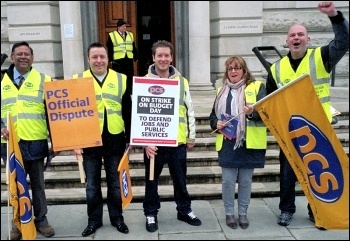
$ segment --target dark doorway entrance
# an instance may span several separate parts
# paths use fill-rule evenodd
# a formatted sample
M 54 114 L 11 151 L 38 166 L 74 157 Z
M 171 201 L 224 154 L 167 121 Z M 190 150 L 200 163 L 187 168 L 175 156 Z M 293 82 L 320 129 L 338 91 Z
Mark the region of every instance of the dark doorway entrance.
M 170 1 L 158 0 L 154 1 L 136 1 L 137 7 L 137 22 L 138 30 L 137 28 L 139 58 L 138 62 L 138 70 L 139 76 L 144 76 L 147 72 L 149 65 L 153 63 L 151 48 L 154 42 L 161 40 L 166 40 L 172 42 L 172 8 L 172 2 Z

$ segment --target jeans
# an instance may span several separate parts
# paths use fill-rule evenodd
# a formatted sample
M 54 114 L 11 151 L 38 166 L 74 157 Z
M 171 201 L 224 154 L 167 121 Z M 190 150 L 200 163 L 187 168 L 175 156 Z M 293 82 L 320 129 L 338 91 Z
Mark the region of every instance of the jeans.
M 1 157 L 5 166 L 6 166 L 7 160 L 7 144 L 1 143 Z
M 236 181 L 238 178 L 238 215 L 247 215 L 247 210 L 250 202 L 252 186 L 252 178 L 254 169 L 232 168 L 222 168 L 222 197 L 224 205 L 226 215 L 234 215 L 234 211 L 235 189 Z
M 86 178 L 86 195 L 87 203 L 88 225 L 96 226 L 102 224 L 103 220 L 103 199 L 101 187 L 101 177 L 102 165 L 103 163 L 106 174 L 107 188 L 107 205 L 110 221 L 113 226 L 124 221 L 122 214 L 122 203 L 119 179 L 119 175 L 117 169 L 125 150 L 125 142 L 121 143 L 117 141 L 113 143 L 109 142 L 106 146 L 105 140 L 103 140 L 104 146 L 100 147 L 84 148 L 83 157 L 83 162 Z
M 174 191 L 174 197 L 177 211 L 183 214 L 187 214 L 192 211 L 191 208 L 191 200 L 189 194 L 187 190 L 186 182 L 187 164 L 186 165 L 187 158 L 187 154 L 186 145 L 184 144 L 177 147 L 158 147 L 157 154 L 154 161 L 154 180 L 149 180 L 150 166 L 150 162 L 144 150 L 145 176 L 145 198 L 143 203 L 143 207 L 145 216 L 157 216 L 159 210 L 161 206 L 160 201 L 161 201 L 158 192 L 158 182 L 165 163 L 169 164 L 168 165 L 169 171 L 172 178 Z
M 283 212 L 287 212 L 293 214 L 294 214 L 296 210 L 295 199 L 295 184 L 297 180 L 297 178 L 288 160 L 282 150 L 280 149 L 279 157 L 280 165 L 280 198 L 279 209 Z M 309 216 L 312 212 L 310 205 L 308 204 L 307 206 L 309 214 Z

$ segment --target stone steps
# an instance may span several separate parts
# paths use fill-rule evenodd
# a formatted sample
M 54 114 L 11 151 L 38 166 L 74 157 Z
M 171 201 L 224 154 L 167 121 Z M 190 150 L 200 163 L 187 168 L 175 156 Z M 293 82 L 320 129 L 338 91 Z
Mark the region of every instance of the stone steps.
M 213 134 L 211 134 L 212 130 L 210 128 L 209 124 L 209 120 L 205 121 L 200 121 L 201 124 L 197 124 L 196 127 L 196 138 L 211 137 L 215 137 L 215 133 Z M 340 119 L 342 120 L 338 120 L 338 122 L 332 126 L 336 134 L 337 133 L 347 133 L 349 130 L 349 120 L 347 119 Z M 272 135 L 268 130 L 268 135 L 270 136 Z
M 61 188 L 81 188 L 85 187 L 85 183 L 81 183 L 79 171 L 77 170 L 70 171 L 47 171 L 44 173 L 45 177 L 45 182 L 46 188 L 52 189 Z M 187 167 L 187 184 L 193 184 L 221 183 L 221 168 L 217 165 L 215 166 L 209 166 Z M 279 180 L 279 164 L 269 164 L 263 169 L 256 169 L 253 179 L 258 182 L 266 182 Z M 144 171 L 143 167 L 138 169 L 130 169 L 130 174 L 133 185 L 138 186 L 144 186 Z M 168 168 L 164 168 L 161 177 L 159 181 L 159 185 L 172 185 L 171 177 Z M 106 176 L 104 171 L 101 171 L 102 186 L 106 186 Z M 5 183 L 5 175 L 2 175 L 1 179 L 2 183 Z M 2 184 L 2 191 L 6 190 L 6 186 Z M 30 183 L 29 178 L 28 181 Z
M 85 188 L 70 188 L 50 189 L 46 188 L 46 193 L 48 205 L 77 204 L 86 204 L 86 199 Z M 209 183 L 204 185 L 200 184 L 188 184 L 187 187 L 192 200 L 200 200 L 221 199 L 221 183 L 210 184 Z M 253 182 L 252 187 L 252 198 L 265 197 L 277 197 L 279 194 L 279 182 Z M 173 185 L 159 185 L 158 191 L 162 201 L 173 200 Z M 144 197 L 144 186 L 132 186 L 133 197 L 132 202 L 142 202 Z M 7 201 L 8 191 L 1 191 L 1 206 L 7 205 Z M 299 184 L 296 184 L 296 195 L 304 195 L 302 190 Z M 106 201 L 107 193 L 107 188 L 102 186 L 102 192 L 104 200 Z
M 213 99 L 206 96 L 196 96 L 194 100 L 197 109 L 196 118 L 196 144 L 192 151 L 188 152 L 187 169 L 188 190 L 192 199 L 221 199 L 221 169 L 218 165 L 217 153 L 215 150 L 215 134 L 211 134 L 208 118 Z M 81 183 L 77 160 L 72 151 L 63 151 L 53 159 L 45 174 L 47 200 L 49 205 L 58 204 L 66 204 L 85 203 L 85 183 Z M 278 162 L 279 149 L 278 145 L 274 137 L 268 131 L 268 143 L 265 167 L 261 169 L 255 169 L 253 179 L 252 197 L 270 197 L 279 195 L 279 160 Z M 142 202 L 144 195 L 144 178 L 143 147 L 133 147 L 129 157 L 129 161 L 131 180 L 133 187 L 133 202 Z M 349 157 L 349 121 L 348 102 L 335 107 L 343 113 L 338 117 L 338 122 L 333 127 L 338 138 Z M 173 190 L 172 181 L 167 167 L 164 167 L 159 183 L 159 194 L 162 200 L 173 200 Z M 5 179 L 5 167 L 1 162 L 1 206 L 7 205 L 7 199 L 8 195 L 7 190 L 8 186 Z M 104 199 L 106 199 L 106 187 L 105 172 L 102 170 L 102 190 Z M 297 195 L 304 195 L 298 184 L 296 189 Z
M 187 168 L 194 167 L 203 167 L 218 166 L 218 156 L 216 151 L 210 151 L 194 152 L 190 151 L 192 152 L 188 152 L 187 163 Z M 50 166 L 47 168 L 46 172 L 56 172 L 75 171 L 79 171 L 78 163 L 75 156 L 71 155 L 64 156 L 60 155 L 55 157 L 52 161 Z M 130 169 L 144 169 L 143 157 L 143 153 L 133 153 L 129 155 L 129 165 Z M 279 149 L 267 149 L 265 159 L 265 165 L 272 165 L 279 163 L 278 157 L 279 153 Z M 1 167 L 1 172 L 5 174 L 5 168 L 2 162 Z M 345 152 L 349 155 L 349 147 L 344 147 Z M 166 163 L 164 167 L 167 167 Z
M 45 178 L 48 202 L 51 204 L 64 203 L 85 203 L 85 183 L 81 183 L 77 162 L 74 156 L 57 156 L 45 173 Z M 197 153 L 189 154 L 188 163 L 187 180 L 192 199 L 201 199 L 220 198 L 221 192 L 221 168 L 217 165 L 217 152 L 209 152 L 201 153 L 202 157 L 198 156 L 201 152 Z M 252 196 L 258 197 L 265 196 L 277 196 L 279 191 L 279 175 L 278 150 L 267 150 L 266 160 L 266 164 L 264 168 L 255 169 L 253 177 L 253 191 Z M 134 196 L 134 201 L 141 201 L 144 194 L 144 170 L 142 162 L 142 154 L 131 154 L 132 160 L 130 160 L 130 173 Z M 173 194 L 172 183 L 168 168 L 165 165 L 159 183 L 159 192 L 162 199 L 171 199 Z M 1 205 L 7 205 L 7 187 L 4 173 L 1 176 Z M 105 199 L 106 185 L 105 172 L 101 171 L 102 183 L 102 188 L 104 192 Z M 344 147 L 345 152 L 349 155 L 349 147 Z M 302 194 L 302 191 L 299 187 L 298 194 Z M 206 165 L 199 161 L 206 160 Z M 5 172 L 4 167 L 2 165 L 2 172 Z
M 215 135 L 213 135 L 209 137 L 202 137 L 196 138 L 196 143 L 192 150 L 192 152 L 213 151 L 215 151 Z M 344 147 L 349 146 L 349 136 L 348 132 L 341 132 L 336 135 Z M 278 149 L 279 147 L 277 142 L 274 136 L 268 135 L 267 140 L 267 149 Z M 136 146 L 132 148 L 131 153 L 143 153 L 143 148 L 141 147 L 136 147 Z M 75 153 L 72 151 L 63 151 L 59 154 L 64 156 L 67 155 L 72 155 Z

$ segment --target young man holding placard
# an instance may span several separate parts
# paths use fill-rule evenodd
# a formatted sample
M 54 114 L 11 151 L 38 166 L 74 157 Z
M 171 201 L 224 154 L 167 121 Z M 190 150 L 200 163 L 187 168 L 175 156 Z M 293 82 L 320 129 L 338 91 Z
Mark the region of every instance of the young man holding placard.
M 98 113 L 103 146 L 92 147 L 74 150 L 76 155 L 83 155 L 83 164 L 87 182 L 86 189 L 88 224 L 82 234 L 83 238 L 97 232 L 95 231 L 103 225 L 103 199 L 101 187 L 101 173 L 103 164 L 106 173 L 107 189 L 107 204 L 110 222 L 120 232 L 125 234 L 129 232 L 128 226 L 124 223 L 124 218 L 122 214 L 122 202 L 119 178 L 117 169 L 125 151 L 126 145 L 130 139 L 131 109 L 131 101 L 130 96 L 126 94 L 126 75 L 116 72 L 108 67 L 108 56 L 107 47 L 98 41 L 90 45 L 88 49 L 88 61 L 91 67 L 79 75 L 74 75 L 73 78 L 84 77 L 93 77 L 97 104 Z
M 181 89 L 180 94 L 178 135 L 178 146 L 174 147 L 160 146 L 146 146 L 144 150 L 145 174 L 145 198 L 143 204 L 144 213 L 146 217 L 146 230 L 150 232 L 154 232 L 158 230 L 158 224 L 157 215 L 160 208 L 160 198 L 158 192 L 158 181 L 165 163 L 167 163 L 172 177 L 174 189 L 174 198 L 176 203 L 177 215 L 178 220 L 186 222 L 191 225 L 196 226 L 200 226 L 201 222 L 194 213 L 191 208 L 191 200 L 186 186 L 187 150 L 191 150 L 195 144 L 195 122 L 193 106 L 187 79 L 183 78 L 177 69 L 171 65 L 173 58 L 173 45 L 169 42 L 162 40 L 153 44 L 152 53 L 154 63 L 150 66 L 146 77 L 153 78 L 158 78 L 175 79 L 180 80 Z M 154 179 L 150 180 L 149 176 L 150 172 L 150 160 L 154 158 Z

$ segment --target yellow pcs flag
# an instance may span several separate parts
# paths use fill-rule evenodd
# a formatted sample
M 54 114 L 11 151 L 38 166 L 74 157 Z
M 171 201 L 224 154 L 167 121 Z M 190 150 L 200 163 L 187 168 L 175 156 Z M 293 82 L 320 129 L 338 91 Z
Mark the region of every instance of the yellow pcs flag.
M 323 109 L 315 90 L 309 75 L 305 74 L 300 77 L 272 93 L 256 103 L 254 107 L 259 113 L 262 119 L 274 136 L 287 158 L 292 167 L 310 205 L 315 217 L 315 223 L 316 227 L 327 229 L 349 229 L 349 159 L 331 125 Z
M 129 169 L 129 162 L 128 149 L 124 154 L 119 164 L 117 171 L 119 172 L 120 190 L 121 190 L 122 204 L 123 209 L 124 209 L 130 204 L 133 197 L 131 181 Z
M 9 137 L 8 144 L 9 154 L 8 163 L 10 176 L 9 179 L 9 194 L 10 203 L 13 207 L 13 221 L 15 226 L 21 231 L 23 240 L 32 240 L 36 239 L 36 228 L 34 222 L 32 205 L 27 182 L 26 177 L 26 173 L 24 167 L 21 153 L 17 139 L 17 137 L 11 115 L 9 115 L 8 128 L 9 126 Z

